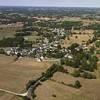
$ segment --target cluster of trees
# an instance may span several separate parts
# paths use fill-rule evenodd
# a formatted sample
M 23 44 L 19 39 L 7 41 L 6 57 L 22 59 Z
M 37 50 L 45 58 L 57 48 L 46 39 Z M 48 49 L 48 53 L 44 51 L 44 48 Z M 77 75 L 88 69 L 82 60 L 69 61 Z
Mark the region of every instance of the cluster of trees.
M 75 77 L 81 77 L 89 79 L 96 79 L 96 76 L 94 74 L 81 70 L 74 70 L 72 74 L 71 75 Z
M 25 31 L 34 31 L 34 28 L 30 26 L 30 27 L 26 27 L 25 25 L 24 28 L 21 31 L 24 31 L 25 32 Z M 20 30 L 19 31 L 20 31 Z
M 47 57 L 52 58 L 60 58 L 64 57 L 64 53 L 63 53 L 58 49 L 56 49 L 53 51 L 48 50 L 46 54 Z
M 73 26 L 74 28 L 75 29 L 80 29 L 82 26 L 83 25 L 81 21 L 64 21 L 61 23 L 61 27 L 65 28 L 66 29 L 71 30 Z
M 94 33 L 94 36 L 98 38 L 99 36 L 100 38 L 100 29 L 98 30 Z M 100 28 L 100 27 L 99 26 L 99 28 Z
M 100 29 L 96 31 L 95 30 L 94 37 L 95 46 L 98 48 L 100 47 L 100 39 L 99 41 L 100 37 Z
M 31 47 L 32 46 L 32 42 L 30 41 L 23 40 L 25 39 L 21 36 L 17 36 L 19 37 L 12 37 L 4 38 L 0 40 L 0 47 L 23 47 L 21 48 L 26 47 Z
M 97 50 L 96 53 L 99 54 L 100 54 L 100 50 Z
M 46 72 L 42 74 L 44 77 L 42 80 L 43 81 L 50 79 L 54 74 L 55 73 L 58 71 L 63 72 L 64 72 L 64 70 L 63 66 L 57 64 L 53 64 L 50 68 L 46 70 Z
M 41 27 L 45 27 L 54 28 L 60 28 L 60 23 L 52 21 L 40 21 L 42 22 L 37 22 L 36 24 Z
M 90 53 L 89 53 L 84 52 L 80 54 L 79 52 L 78 54 L 73 56 L 73 59 L 65 58 L 62 59 L 61 62 L 63 64 L 74 67 L 75 68 L 79 68 L 83 70 L 92 71 L 94 71 L 97 67 L 97 61 L 98 61 L 97 57 L 93 55 Z
M 66 65 L 71 66 L 75 68 L 78 68 L 82 70 L 93 71 L 97 68 L 97 62 L 98 60 L 96 56 L 92 54 L 94 53 L 89 51 L 84 51 L 80 49 L 80 51 L 77 51 L 75 48 L 79 45 L 77 44 L 73 44 L 69 47 L 72 53 L 73 57 L 72 59 L 66 58 L 61 59 L 61 63 Z
M 25 27 L 27 26 L 24 26 L 23 29 L 19 30 L 17 30 L 15 36 L 28 36 L 32 35 L 32 31 L 36 31 L 39 30 L 35 27 L 29 26 Z
M 5 54 L 5 53 L 4 49 L 0 49 L 0 54 Z
M 96 68 L 97 70 L 97 63 L 98 59 L 94 54 L 94 50 L 96 49 L 90 49 L 90 51 L 85 51 L 81 49 L 79 50 L 81 51 L 78 51 L 74 48 L 78 47 L 78 44 L 74 43 L 76 44 L 73 44 L 69 47 L 71 51 L 73 58 L 72 59 L 66 58 L 62 58 L 61 61 L 62 66 L 64 64 L 70 66 L 74 68 L 77 68 L 79 70 L 75 70 L 71 75 L 75 77 L 81 77 L 89 79 L 94 79 L 97 77 L 91 73 L 88 72 L 93 72 Z
M 15 36 L 27 36 L 32 35 L 32 33 L 28 31 L 26 32 L 16 32 Z
M 96 47 L 100 48 L 100 41 L 96 41 L 95 43 Z
M 98 30 L 100 29 L 100 24 L 98 23 L 93 23 L 95 24 L 91 24 L 87 26 L 85 26 L 85 29 L 89 29 Z

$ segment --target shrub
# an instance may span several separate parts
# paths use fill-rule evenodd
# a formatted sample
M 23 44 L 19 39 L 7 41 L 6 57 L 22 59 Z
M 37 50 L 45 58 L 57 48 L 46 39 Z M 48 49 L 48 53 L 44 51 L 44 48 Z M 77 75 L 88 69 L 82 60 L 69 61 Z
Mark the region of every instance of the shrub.
M 83 59 L 81 59 L 81 69 L 84 70 L 90 71 L 93 72 L 96 68 L 97 70 L 97 64 L 98 58 L 96 56 L 89 54 L 86 55 L 85 54 Z
M 61 65 L 64 65 L 65 63 L 65 59 L 63 57 L 60 61 Z
M 53 93 L 52 97 L 56 97 L 55 93 L 54 95 Z
M 100 37 L 100 30 L 99 30 L 94 33 L 95 37 Z M 99 25 L 100 25 L 100 24 L 99 23 Z
M 82 22 L 80 21 L 64 21 L 61 23 L 61 27 L 65 28 L 66 29 L 72 29 L 73 26 L 75 29 L 78 29 L 82 26 Z
M 5 54 L 5 53 L 4 49 L 0 49 L 0 54 Z
M 72 50 L 79 46 L 79 44 L 77 43 L 73 43 L 72 45 L 68 47 L 71 51 Z
M 96 54 L 100 54 L 100 50 L 98 50 L 97 49 Z
M 81 76 L 80 75 L 80 71 L 79 70 L 75 70 L 72 74 L 72 76 L 77 77 Z
M 59 71 L 62 72 L 63 71 L 63 67 L 57 64 L 54 64 L 48 69 L 47 70 L 45 73 L 43 73 L 44 78 L 40 81 L 44 81 L 51 78 L 55 72 Z
M 95 43 L 96 47 L 98 47 L 99 49 L 100 45 L 100 41 L 96 41 Z
M 80 88 L 81 86 L 80 81 L 76 80 L 74 86 L 76 88 Z
M 67 85 L 74 88 L 78 88 L 77 89 L 81 87 L 82 87 L 82 86 L 78 80 L 76 80 L 73 86 L 73 84 L 69 84 Z
M 35 84 L 36 82 L 36 80 L 29 80 L 29 81 L 26 85 L 26 89 L 27 91 L 30 87 L 31 86 Z
M 96 79 L 96 76 L 91 74 L 92 73 L 84 72 L 83 73 L 81 76 L 81 77 L 89 79 Z
M 26 96 L 22 98 L 25 100 L 29 100 L 31 99 Z

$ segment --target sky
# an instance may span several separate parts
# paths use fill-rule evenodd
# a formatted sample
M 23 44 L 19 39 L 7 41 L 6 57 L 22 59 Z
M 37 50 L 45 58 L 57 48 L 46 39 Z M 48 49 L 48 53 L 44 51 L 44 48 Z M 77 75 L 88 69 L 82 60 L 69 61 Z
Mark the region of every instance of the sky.
M 47 6 L 54 7 L 52 6 L 61 7 L 100 7 L 100 0 L 0 0 L 0 6 Z

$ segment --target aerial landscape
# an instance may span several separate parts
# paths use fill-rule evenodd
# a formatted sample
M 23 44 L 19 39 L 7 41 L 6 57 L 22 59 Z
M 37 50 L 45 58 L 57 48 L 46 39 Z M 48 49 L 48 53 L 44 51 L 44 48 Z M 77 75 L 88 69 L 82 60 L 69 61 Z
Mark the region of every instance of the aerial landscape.
M 55 0 L 50 2 L 47 0 L 40 0 L 43 2 L 35 1 L 37 0 L 30 1 L 32 0 L 19 0 L 14 2 L 11 0 L 5 1 L 7 0 L 0 0 L 0 100 L 100 100 L 100 7 L 99 9 L 100 2 L 92 0 L 92 3 L 90 3 L 90 0 L 87 0 L 87 4 L 86 7 L 84 2 L 82 6 L 81 0 L 76 0 L 78 3 L 78 5 L 72 0 L 72 6 L 70 2 L 62 2 L 65 0 Z M 35 2 L 32 6 L 33 1 Z

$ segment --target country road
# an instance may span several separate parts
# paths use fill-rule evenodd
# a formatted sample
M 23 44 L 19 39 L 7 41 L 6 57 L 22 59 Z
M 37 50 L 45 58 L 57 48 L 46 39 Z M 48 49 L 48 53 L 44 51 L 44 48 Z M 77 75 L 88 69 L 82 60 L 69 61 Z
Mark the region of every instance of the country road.
M 3 89 L 0 89 L 0 91 L 10 94 L 21 97 L 23 97 L 27 95 L 27 92 L 22 94 L 21 94 L 7 90 Z

